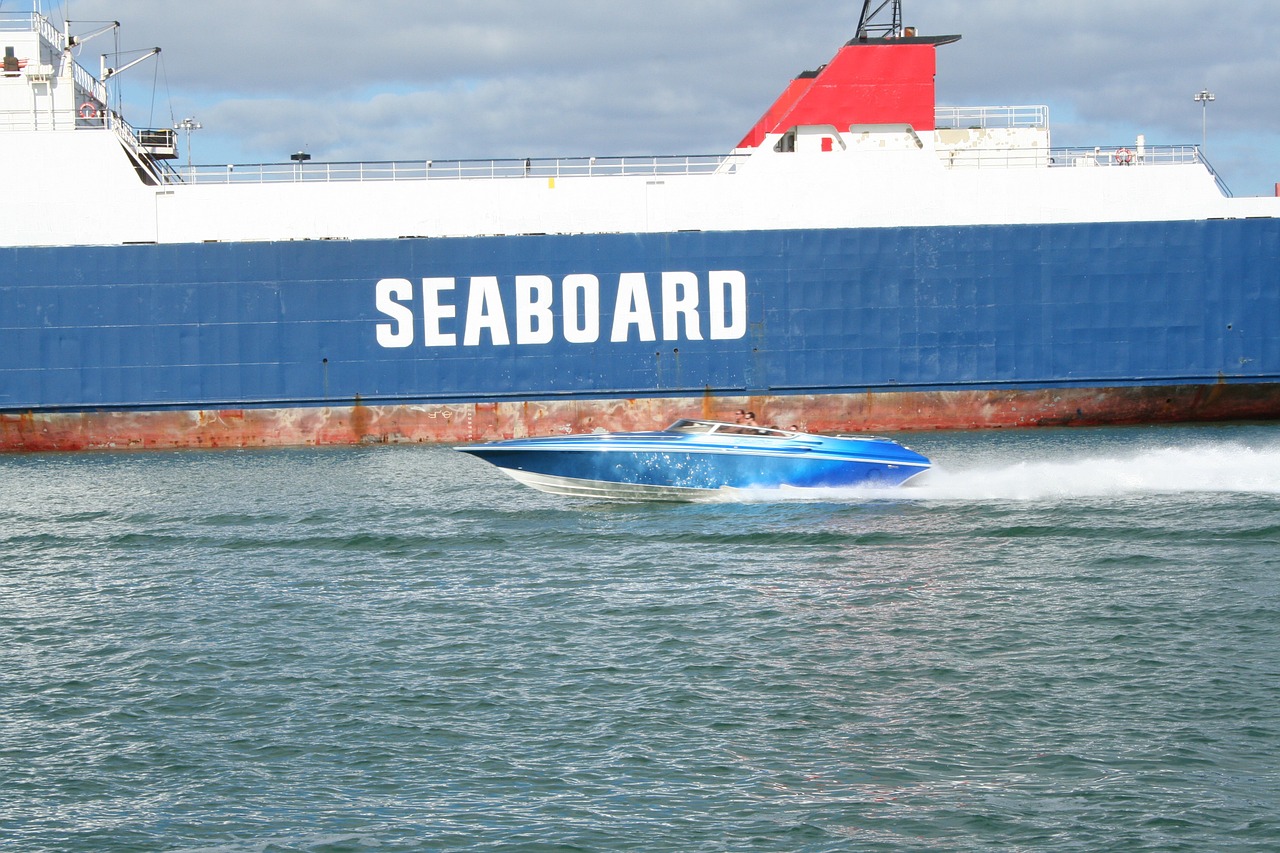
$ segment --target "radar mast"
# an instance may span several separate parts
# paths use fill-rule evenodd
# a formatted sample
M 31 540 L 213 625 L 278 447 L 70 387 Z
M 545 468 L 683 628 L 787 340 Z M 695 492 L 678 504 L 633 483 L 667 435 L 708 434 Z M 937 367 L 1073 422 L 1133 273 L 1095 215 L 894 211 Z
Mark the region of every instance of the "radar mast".
M 896 38 L 903 36 L 902 11 L 902 0 L 883 0 L 873 9 L 874 0 L 864 0 L 857 30 L 857 38 L 862 41 L 872 37 Z M 888 7 L 892 7 L 889 14 L 883 14 Z

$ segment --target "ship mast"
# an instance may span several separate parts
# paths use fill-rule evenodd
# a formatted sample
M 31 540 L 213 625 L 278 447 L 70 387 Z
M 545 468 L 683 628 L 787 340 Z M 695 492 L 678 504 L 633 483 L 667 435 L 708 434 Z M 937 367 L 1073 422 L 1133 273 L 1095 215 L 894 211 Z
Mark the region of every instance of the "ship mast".
M 864 0 L 858 26 L 857 35 L 858 40 L 865 40 L 871 37 L 900 37 L 903 33 L 901 0 L 883 0 L 873 9 L 874 0 Z M 891 14 L 882 16 L 883 11 L 892 6 Z

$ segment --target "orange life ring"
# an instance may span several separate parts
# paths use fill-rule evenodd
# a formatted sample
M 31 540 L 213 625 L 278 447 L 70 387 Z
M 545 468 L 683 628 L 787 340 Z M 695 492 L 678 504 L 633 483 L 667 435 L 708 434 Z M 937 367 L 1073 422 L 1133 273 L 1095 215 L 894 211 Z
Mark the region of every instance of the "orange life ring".
M 1130 165 L 1133 161 L 1133 154 L 1129 149 L 1122 147 L 1117 150 L 1114 155 L 1116 163 L 1123 165 Z
M 97 118 L 99 114 L 97 107 L 91 102 L 83 102 L 79 109 L 79 114 L 82 119 L 90 119 Z

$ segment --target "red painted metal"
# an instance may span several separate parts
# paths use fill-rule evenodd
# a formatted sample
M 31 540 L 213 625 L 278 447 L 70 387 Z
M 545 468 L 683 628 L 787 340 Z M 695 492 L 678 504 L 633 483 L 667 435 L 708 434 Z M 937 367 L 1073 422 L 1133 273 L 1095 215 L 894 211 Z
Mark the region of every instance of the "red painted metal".
M 809 73 L 793 79 L 784 91 L 757 122 L 738 145 L 739 148 L 757 148 L 763 141 L 766 134 L 779 125 L 790 109 L 800 100 L 816 79 L 816 73 Z
M 731 419 L 738 408 L 754 411 L 760 423 L 821 433 L 1166 423 L 1187 421 L 1280 420 L 1280 384 L 1220 385 L 1039 390 L 904 392 L 795 396 L 704 396 L 700 398 L 657 398 L 431 405 L 349 406 L 324 408 L 0 414 L 0 451 L 42 451 L 104 449 L 224 448 L 402 443 L 460 443 L 530 435 L 661 428 L 680 416 Z
M 832 60 L 813 77 L 804 75 L 795 79 L 743 139 L 738 147 L 758 147 L 768 133 L 783 133 L 798 125 L 832 125 L 842 132 L 857 124 L 907 124 L 918 131 L 933 131 L 935 124 L 936 45 L 929 43 L 871 44 L 852 42 L 843 47 Z

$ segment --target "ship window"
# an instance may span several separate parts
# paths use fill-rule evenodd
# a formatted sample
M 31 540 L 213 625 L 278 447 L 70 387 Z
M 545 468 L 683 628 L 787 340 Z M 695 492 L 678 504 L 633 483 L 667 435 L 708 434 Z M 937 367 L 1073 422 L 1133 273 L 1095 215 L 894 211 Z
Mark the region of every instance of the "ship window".
M 784 134 L 779 140 L 774 148 L 775 152 L 782 153 L 794 153 L 796 144 L 796 135 L 794 129 Z

